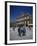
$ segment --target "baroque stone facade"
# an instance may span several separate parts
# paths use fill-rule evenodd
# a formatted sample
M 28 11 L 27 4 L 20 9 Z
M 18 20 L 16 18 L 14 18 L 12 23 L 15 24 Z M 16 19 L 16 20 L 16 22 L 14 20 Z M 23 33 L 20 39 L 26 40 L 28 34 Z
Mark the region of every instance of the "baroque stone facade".
M 22 24 L 23 25 L 29 26 L 27 25 L 32 24 L 33 24 L 33 16 L 27 13 L 28 14 L 23 14 L 19 16 L 16 17 L 16 25 L 18 26 Z

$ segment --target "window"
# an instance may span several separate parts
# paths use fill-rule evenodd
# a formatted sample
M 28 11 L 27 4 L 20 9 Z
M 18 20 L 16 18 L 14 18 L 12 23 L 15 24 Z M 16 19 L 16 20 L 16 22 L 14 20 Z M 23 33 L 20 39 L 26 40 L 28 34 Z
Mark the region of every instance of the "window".
M 26 17 L 25 18 L 26 20 Z
M 25 23 L 26 25 L 26 20 Z
M 29 21 L 26 22 L 29 24 Z
M 29 16 L 27 16 L 27 19 L 29 19 Z

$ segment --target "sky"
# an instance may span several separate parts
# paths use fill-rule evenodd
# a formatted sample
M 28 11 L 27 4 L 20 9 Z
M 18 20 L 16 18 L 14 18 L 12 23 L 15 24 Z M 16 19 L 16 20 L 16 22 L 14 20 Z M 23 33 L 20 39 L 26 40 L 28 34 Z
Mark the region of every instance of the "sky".
M 10 6 L 10 21 L 15 22 L 16 22 L 16 17 L 21 15 L 21 13 L 30 13 L 28 14 L 32 15 L 33 7 L 31 6 Z

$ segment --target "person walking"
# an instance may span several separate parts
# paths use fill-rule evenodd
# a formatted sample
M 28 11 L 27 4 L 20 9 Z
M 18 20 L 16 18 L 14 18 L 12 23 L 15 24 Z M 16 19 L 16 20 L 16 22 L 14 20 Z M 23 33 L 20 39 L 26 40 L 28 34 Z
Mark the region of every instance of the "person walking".
M 21 36 L 21 30 L 20 29 L 21 27 L 19 25 L 18 32 L 19 36 Z
M 23 36 L 26 35 L 26 30 L 24 25 L 23 28 Z

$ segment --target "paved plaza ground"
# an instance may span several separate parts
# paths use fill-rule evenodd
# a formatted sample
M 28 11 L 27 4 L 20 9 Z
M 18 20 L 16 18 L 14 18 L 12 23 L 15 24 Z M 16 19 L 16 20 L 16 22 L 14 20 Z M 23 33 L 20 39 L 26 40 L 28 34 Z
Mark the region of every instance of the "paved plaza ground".
M 18 28 L 16 27 L 14 32 L 12 28 L 10 31 L 10 40 L 26 40 L 34 38 L 33 37 L 33 28 L 31 28 L 31 31 L 27 26 L 26 29 L 26 35 L 25 36 L 21 36 L 21 38 L 18 34 Z

